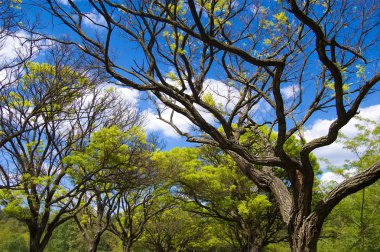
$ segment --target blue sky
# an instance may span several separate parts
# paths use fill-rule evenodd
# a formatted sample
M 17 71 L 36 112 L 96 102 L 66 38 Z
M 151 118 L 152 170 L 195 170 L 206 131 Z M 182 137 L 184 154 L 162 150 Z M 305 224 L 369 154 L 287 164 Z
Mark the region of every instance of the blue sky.
M 147 118 L 146 128 L 148 132 L 154 131 L 159 132 L 160 136 L 166 141 L 168 149 L 178 146 L 194 146 L 192 144 L 185 142 L 185 139 L 177 135 L 171 127 L 158 119 L 154 107 L 145 98 L 144 94 L 132 89 L 124 88 L 119 87 L 122 93 L 126 96 L 142 111 L 146 114 Z M 313 116 L 306 126 L 305 131 L 307 141 L 326 134 L 329 126 L 334 119 L 335 115 L 329 112 L 325 113 L 319 112 Z M 58 21 L 54 20 L 45 13 L 39 11 L 33 7 L 26 7 L 25 11 L 34 19 L 33 15 L 37 15 L 41 23 L 45 25 L 44 31 L 54 36 L 67 36 L 75 37 L 72 32 L 64 26 Z M 112 46 L 117 49 L 118 60 L 126 67 L 133 65 L 133 59 L 143 58 L 142 52 L 136 47 L 132 47 L 122 39 L 115 37 Z M 343 149 L 341 144 L 336 143 L 316 151 L 315 154 L 319 157 L 327 158 L 337 165 L 343 164 L 344 160 L 349 159 L 353 157 L 349 152 Z M 380 120 L 380 100 L 376 94 L 368 97 L 363 103 L 360 110 L 363 117 L 367 117 L 376 120 Z M 216 101 L 225 104 L 226 102 L 223 96 L 232 90 L 226 89 L 221 81 L 217 79 L 217 74 L 211 74 L 207 80 L 209 91 L 213 94 Z M 0 51 L 0 56 L 5 57 L 11 57 L 13 50 L 19 47 L 13 40 L 9 40 Z M 179 128 L 185 131 L 191 131 L 192 124 L 184 117 L 177 115 L 174 120 Z M 288 85 L 283 87 L 282 92 L 285 99 L 290 98 L 299 91 L 295 86 Z M 102 37 L 102 31 L 88 20 L 83 22 L 86 30 L 93 34 L 97 33 Z M 351 136 L 355 135 L 356 130 L 353 125 L 357 122 L 353 121 L 343 129 L 343 132 Z M 100 16 L 90 9 L 88 15 L 94 20 L 100 24 L 104 22 Z M 368 75 L 371 76 L 372 70 L 377 70 L 378 65 L 374 65 L 372 69 L 366 69 Z M 325 179 L 334 178 L 334 175 L 330 173 L 324 173 Z M 59 0 L 63 5 L 67 4 L 67 0 Z M 169 110 L 164 116 L 170 116 Z M 169 66 L 165 71 L 170 72 Z M 76 0 L 79 2 L 85 3 L 85 1 Z M 261 106 L 264 112 L 265 108 Z

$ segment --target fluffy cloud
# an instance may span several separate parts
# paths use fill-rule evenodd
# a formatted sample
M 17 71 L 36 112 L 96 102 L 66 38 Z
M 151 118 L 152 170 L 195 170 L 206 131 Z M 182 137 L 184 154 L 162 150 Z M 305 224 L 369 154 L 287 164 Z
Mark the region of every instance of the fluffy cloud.
M 328 185 L 332 183 L 340 183 L 344 181 L 344 177 L 338 174 L 331 172 L 324 172 L 320 179 L 323 185 Z
M 47 41 L 41 40 L 36 43 L 28 43 L 27 38 L 28 40 L 29 35 L 23 31 L 20 30 L 5 36 L 1 39 L 0 48 L 0 81 L 7 79 L 11 80 L 14 76 L 11 74 L 15 69 L 8 67 L 13 65 L 21 59 L 25 59 L 31 56 L 42 52 L 41 46 L 47 46 L 51 44 Z
M 226 112 L 231 111 L 238 101 L 240 96 L 239 91 L 235 88 L 231 87 L 220 81 L 213 79 L 208 79 L 204 82 L 203 92 L 202 90 L 203 95 L 211 94 L 216 105 Z M 151 109 L 147 109 L 149 110 L 145 111 L 148 116 L 146 129 L 150 131 L 161 131 L 166 137 L 179 138 L 178 134 L 175 131 L 170 125 L 157 118 L 159 117 Z M 175 124 L 181 131 L 185 132 L 189 132 L 194 128 L 192 123 L 184 116 L 177 113 L 175 113 L 173 117 Z M 207 111 L 203 108 L 198 105 L 195 105 L 196 108 L 207 122 L 213 125 L 217 124 L 212 114 Z M 171 109 L 164 109 L 161 115 L 164 119 L 169 120 L 171 115 Z M 176 86 L 176 81 L 168 78 L 166 81 L 171 85 Z M 189 87 L 184 93 L 191 95 L 191 91 Z M 165 106 L 160 105 L 161 109 Z
M 120 95 L 134 106 L 136 106 L 138 102 L 140 94 L 140 93 L 138 90 L 121 86 L 112 84 L 107 84 L 103 86 L 104 89 L 113 88 L 117 94 L 118 93 Z
M 357 157 L 352 153 L 346 149 L 344 149 L 342 144 L 336 142 L 330 145 L 320 148 L 314 151 L 314 154 L 319 158 L 323 158 L 329 160 L 330 163 L 336 166 L 340 166 L 344 164 L 346 160 L 352 160 Z M 334 120 L 327 120 L 317 119 L 305 132 L 305 138 L 309 141 L 327 134 L 329 127 Z M 359 115 L 364 118 L 368 118 L 374 120 L 380 120 L 380 104 L 360 109 Z M 341 132 L 346 135 L 350 137 L 355 136 L 358 132 L 354 124 L 358 124 L 362 123 L 356 118 L 353 118 L 345 127 L 342 128 Z M 335 174 L 331 172 L 325 172 L 321 178 L 322 182 L 326 184 L 331 181 L 339 183 L 343 181 L 343 177 Z
M 157 114 L 155 113 L 150 109 L 149 109 L 145 111 L 146 115 L 146 124 L 145 129 L 148 131 L 158 131 L 162 132 L 165 137 L 178 138 L 180 137 L 174 129 L 168 124 L 159 119 Z M 173 117 L 173 120 L 175 124 L 181 131 L 185 132 L 189 132 L 191 129 L 192 124 L 187 118 L 180 114 L 176 113 L 175 113 Z M 161 115 L 164 119 L 169 121 L 170 119 L 171 114 L 171 110 L 168 109 L 163 111 Z
M 25 39 L 22 39 L 27 35 L 23 32 L 22 31 L 14 33 L 14 36 L 7 36 L 2 43 L 2 45 L 0 49 L 0 55 L 1 63 L 3 63 L 13 59 L 17 57 L 22 50 Z
M 310 141 L 310 140 L 326 135 L 331 124 L 335 120 L 317 119 L 312 125 L 309 129 L 304 132 L 306 140 Z M 359 109 L 359 116 L 365 118 L 376 120 L 380 120 L 380 104 L 364 108 Z M 350 137 L 357 135 L 357 130 L 354 124 L 358 124 L 361 122 L 357 118 L 353 118 L 347 125 L 342 128 L 341 132 Z
M 300 90 L 298 85 L 291 85 L 286 87 L 285 87 L 281 89 L 281 92 L 284 97 L 286 100 L 292 98 L 294 98 L 298 94 Z
M 237 103 L 240 97 L 239 91 L 235 88 L 231 87 L 220 81 L 213 79 L 206 79 L 204 85 L 204 94 L 205 94 L 209 93 L 213 95 L 214 100 L 217 105 L 221 105 L 223 109 L 223 110 L 230 111 Z
M 106 25 L 106 22 L 103 16 L 100 14 L 96 12 L 89 12 L 91 13 L 86 13 L 84 18 L 83 19 L 83 23 L 88 27 L 94 29 L 98 29 L 102 28 L 98 25 Z
M 207 94 L 211 94 L 214 100 L 216 105 L 227 111 L 231 110 L 236 104 L 239 98 L 239 93 L 236 89 L 231 87 L 220 81 L 213 79 L 207 79 L 204 83 L 203 95 Z M 159 119 L 158 118 L 157 114 L 150 109 L 149 109 L 144 112 L 147 114 L 147 121 L 146 130 L 151 131 L 160 131 L 167 137 L 175 138 L 179 138 L 179 136 L 173 128 L 168 124 Z M 193 124 L 184 116 L 178 113 L 174 113 L 173 120 L 175 124 L 180 130 L 184 132 L 188 132 L 192 130 Z M 208 112 L 204 109 L 197 105 L 194 105 L 206 121 L 211 124 L 215 124 L 215 118 Z M 172 109 L 162 109 L 165 107 L 161 104 L 158 104 L 163 111 L 161 115 L 165 120 L 170 120 L 171 113 Z M 177 82 L 169 79 L 165 81 L 174 86 L 175 86 Z M 189 87 L 184 93 L 191 94 Z

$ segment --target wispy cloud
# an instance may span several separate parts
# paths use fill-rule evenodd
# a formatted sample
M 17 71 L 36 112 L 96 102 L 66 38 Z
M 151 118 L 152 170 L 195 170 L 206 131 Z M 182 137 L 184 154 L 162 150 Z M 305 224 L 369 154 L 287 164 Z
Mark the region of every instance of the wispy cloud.
M 158 118 L 158 114 L 154 113 L 152 109 L 147 110 L 143 112 L 147 114 L 145 130 L 149 131 L 153 131 L 160 132 L 166 137 L 174 138 L 177 139 L 180 137 L 176 131 L 168 124 Z M 192 124 L 186 117 L 180 114 L 176 113 L 175 113 L 173 117 L 173 121 L 174 123 L 180 130 L 184 132 L 188 132 L 191 130 Z M 161 117 L 169 121 L 171 116 L 171 110 L 167 109 L 169 110 L 165 110 L 161 113 Z
M 106 25 L 106 22 L 103 16 L 100 14 L 96 12 L 89 12 L 91 13 L 86 13 L 83 19 L 83 21 L 84 25 L 90 28 L 95 29 L 100 29 L 101 27 L 101 25 Z
M 69 5 L 69 1 L 67 0 L 58 0 L 58 2 L 64 5 Z
M 288 99 L 293 98 L 297 96 L 300 90 L 298 85 L 292 85 L 285 87 L 281 89 L 281 92 L 285 99 Z

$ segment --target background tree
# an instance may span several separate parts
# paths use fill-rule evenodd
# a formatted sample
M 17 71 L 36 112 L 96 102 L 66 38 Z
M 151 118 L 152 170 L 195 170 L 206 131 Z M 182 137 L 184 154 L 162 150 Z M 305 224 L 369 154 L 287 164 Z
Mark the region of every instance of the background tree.
M 168 174 L 168 182 L 172 185 L 173 196 L 179 200 L 179 204 L 185 210 L 199 215 L 204 217 L 213 218 L 221 224 L 225 230 L 221 231 L 228 235 L 228 239 L 236 251 L 262 251 L 267 244 L 274 242 L 278 242 L 285 238 L 284 234 L 285 228 L 282 222 L 277 208 L 271 204 L 266 195 L 259 191 L 256 185 L 237 170 L 236 163 L 227 155 L 222 153 L 214 148 L 203 147 L 200 149 L 173 149 L 166 153 L 156 153 L 156 161 L 163 172 Z
M 179 251 L 221 251 L 233 249 L 224 238 L 222 235 L 223 230 L 220 225 L 211 218 L 207 218 L 184 210 L 177 206 L 168 209 L 150 219 L 147 224 L 144 233 L 141 238 L 136 244 L 136 249 L 162 252 Z
M 36 55 L 39 49 L 44 48 L 45 44 L 43 39 L 26 32 L 21 29 L 22 25 L 22 20 L 25 14 L 21 6 L 23 1 L 8 0 L 0 2 L 0 96 L 4 99 L 10 87 L 19 81 L 25 68 L 24 65 Z M 1 127 L 5 125 L 0 125 L 0 148 L 14 137 L 22 133 L 26 129 L 26 124 L 19 128 L 19 131 L 15 131 L 11 134 L 5 134 Z M 0 167 L 0 188 L 9 188 L 13 186 L 8 183 L 11 181 L 7 181 L 6 171 Z M 38 109 L 33 109 L 30 115 L 38 113 Z M 4 124 L 3 120 L 0 124 Z
M 147 1 L 131 2 L 102 0 L 79 4 L 70 0 L 64 6 L 60 1 L 46 0 L 41 6 L 64 24 L 78 37 L 70 42 L 101 63 L 110 75 L 124 85 L 140 90 L 149 91 L 158 107 L 159 115 L 189 141 L 218 146 L 231 155 L 241 171 L 261 188 L 272 193 L 280 210 L 283 220 L 288 226 L 290 243 L 294 251 L 314 251 L 325 219 L 336 205 L 344 198 L 375 182 L 380 177 L 380 161 L 335 187 L 314 207 L 313 203 L 314 171 L 310 156 L 313 151 L 336 141 L 339 130 L 356 115 L 363 100 L 369 96 L 380 79 L 380 74 L 376 68 L 379 54 L 375 49 L 377 44 L 379 23 L 378 1 L 335 1 L 331 0 L 315 1 L 234 1 L 215 0 L 209 1 Z M 321 111 L 327 111 L 335 118 L 326 134 L 308 142 L 304 138 L 302 128 Z M 259 154 L 249 152 L 248 147 L 240 144 L 240 138 L 245 131 L 255 132 L 260 137 L 259 142 L 268 150 Z M 175 124 L 174 117 L 165 117 L 163 110 L 169 109 L 188 118 L 195 127 L 194 131 L 183 131 Z M 123 42 L 129 47 L 139 48 L 135 58 L 128 53 L 129 62 L 134 62 L 133 66 L 115 57 L 116 46 Z M 297 134 L 304 144 L 293 158 L 284 148 L 285 142 Z M 268 135 L 263 135 L 257 127 L 264 124 L 279 134 L 275 142 L 271 142 Z M 289 187 L 276 175 L 273 167 L 280 167 L 288 177 Z M 99 29 L 93 32 L 84 26 L 87 21 Z M 212 90 L 219 94 L 220 102 L 208 95 Z M 99 16 L 96 20 L 89 12 Z
M 145 133 L 136 126 L 130 128 L 123 132 L 116 125 L 93 133 L 88 145 L 81 151 L 76 151 L 64 161 L 71 166 L 72 171 L 79 182 L 85 177 L 91 176 L 91 180 L 83 184 L 87 193 L 92 198 L 88 205 L 78 218 L 77 222 L 86 240 L 90 242 L 89 250 L 95 251 L 102 235 L 107 229 L 119 237 L 123 244 L 123 251 L 130 251 L 134 242 L 139 239 L 148 220 L 153 216 L 161 212 L 168 204 L 164 198 L 168 191 L 162 187 L 163 182 L 149 160 L 154 146 L 147 142 Z
M 56 64 L 38 63 L 27 63 L 25 73 L 21 79 L 3 91 L 1 103 L 1 124 L 3 135 L 14 135 L 0 150 L 3 156 L 0 165 L 6 177 L 5 181 L 11 181 L 14 188 L 2 189 L 1 194 L 1 201 L 5 213 L 22 221 L 28 226 L 30 238 L 30 251 L 43 251 L 53 233 L 54 229 L 67 220 L 79 209 L 81 198 L 84 194 L 80 184 L 70 186 L 67 166 L 61 161 L 76 147 L 82 146 L 92 131 L 106 122 L 103 113 L 109 112 L 113 102 L 118 103 L 112 95 L 104 95 L 95 85 L 99 76 L 88 71 L 84 68 L 79 68 L 80 62 L 71 61 L 70 56 L 75 57 L 69 47 L 56 47 L 56 51 L 52 51 L 51 59 Z M 115 118 L 111 115 L 108 121 Z
M 9 252 L 14 251 L 24 252 L 28 251 L 28 231 L 26 227 L 21 223 L 15 219 L 10 217 L 6 215 L 0 209 L 0 234 L 2 238 L 0 242 L 0 250 L 5 252 Z
M 70 174 L 73 179 L 74 185 L 81 185 L 81 189 L 85 194 L 81 201 L 82 209 L 75 216 L 76 222 L 82 234 L 88 245 L 88 251 L 96 251 L 101 239 L 102 234 L 109 228 L 111 218 L 117 206 L 116 203 L 115 193 L 121 190 L 120 183 L 132 183 L 127 186 L 131 187 L 136 179 L 129 168 L 133 170 L 133 160 L 137 157 L 132 157 L 133 148 L 127 148 L 130 154 L 127 156 L 121 157 L 126 150 L 122 147 L 131 146 L 131 142 L 142 140 L 139 136 L 141 132 L 137 129 L 143 124 L 144 119 L 144 115 L 133 108 L 133 104 L 124 100 L 117 95 L 113 87 L 106 90 L 102 98 L 107 100 L 109 96 L 113 97 L 112 102 L 104 104 L 91 104 L 101 115 L 93 127 L 99 130 L 89 135 L 82 145 L 77 147 L 72 154 L 64 159 L 64 162 L 70 166 Z M 83 181 L 88 176 L 91 180 Z M 119 145 L 120 141 L 125 145 Z
M 329 218 L 321 235 L 332 236 L 334 238 L 321 242 L 321 250 L 328 247 L 334 247 L 338 250 L 357 251 L 375 251 L 379 250 L 379 245 L 377 241 L 380 239 L 379 234 L 380 224 L 378 216 L 380 209 L 380 196 L 379 198 L 380 186 L 378 181 L 372 185 L 348 197 L 340 202 Z M 378 120 L 364 119 L 359 117 L 355 126 L 358 132 L 354 137 L 349 137 L 341 134 L 339 141 L 343 143 L 344 147 L 354 153 L 356 157 L 354 160 L 346 161 L 345 169 L 331 165 L 330 169 L 341 176 L 346 177 L 350 175 L 349 173 L 358 173 L 378 160 L 380 151 L 380 126 Z

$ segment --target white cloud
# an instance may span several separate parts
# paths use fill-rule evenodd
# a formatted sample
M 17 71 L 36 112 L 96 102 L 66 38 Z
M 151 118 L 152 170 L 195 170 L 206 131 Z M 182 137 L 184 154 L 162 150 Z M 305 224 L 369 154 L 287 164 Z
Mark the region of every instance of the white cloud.
M 12 35 L 6 36 L 5 39 L 1 42 L 0 51 L 0 68 L 2 68 L 15 60 L 19 57 L 23 57 L 27 55 L 28 52 L 29 54 L 29 45 L 26 41 L 26 33 L 22 31 L 17 31 Z M 0 80 L 3 80 L 9 77 L 7 72 L 6 70 L 2 70 L 1 72 L 0 70 Z
M 180 137 L 174 129 L 168 124 L 159 119 L 157 114 L 155 113 L 150 109 L 147 110 L 143 112 L 147 113 L 146 114 L 146 124 L 145 129 L 148 131 L 159 131 L 163 133 L 166 137 L 178 138 Z M 174 124 L 182 131 L 185 132 L 189 132 L 191 129 L 192 123 L 184 116 L 180 114 L 176 113 L 175 113 L 173 117 Z M 164 110 L 161 114 L 162 118 L 169 121 L 170 119 L 171 114 L 171 110 L 167 109 L 168 110 Z
M 338 174 L 331 172 L 324 172 L 320 179 L 323 185 L 328 185 L 332 183 L 336 183 L 338 184 L 344 181 L 344 177 Z
M 309 141 L 327 134 L 331 123 L 335 120 L 317 119 L 309 129 L 304 132 L 305 137 L 307 141 Z M 368 107 L 359 109 L 359 116 L 364 118 L 368 118 L 375 121 L 380 119 L 380 104 L 375 105 Z M 353 118 L 347 125 L 342 128 L 341 132 L 350 137 L 354 136 L 358 132 L 354 124 L 362 123 L 357 118 Z
M 238 101 L 239 97 L 239 92 L 236 88 L 231 87 L 220 81 L 213 79 L 208 79 L 204 81 L 203 95 L 207 94 L 211 94 L 217 106 L 221 106 L 222 110 L 229 111 L 234 107 Z M 146 130 L 151 131 L 159 131 L 163 133 L 166 137 L 179 138 L 179 136 L 175 130 L 168 124 L 159 119 L 157 114 L 150 109 L 144 112 L 147 114 L 147 121 Z M 174 123 L 181 131 L 185 132 L 189 132 L 196 127 L 184 116 L 178 113 L 174 113 L 173 118 Z M 211 113 L 208 112 L 197 104 L 194 104 L 196 108 L 205 120 L 212 125 L 216 125 L 216 120 Z M 164 106 L 160 102 L 158 106 L 162 109 L 161 115 L 164 119 L 169 121 L 171 114 L 172 110 Z M 167 79 L 166 82 L 171 85 L 176 86 L 176 81 L 174 80 Z M 188 87 L 185 93 L 191 95 L 191 91 L 189 87 Z M 181 106 L 180 104 L 177 105 Z
M 25 32 L 19 31 L 20 32 L 16 32 L 12 37 L 11 35 L 6 37 L 4 41 L 3 40 L 2 45 L 0 49 L 0 54 L 1 60 L 2 62 L 6 61 L 11 60 L 18 56 L 19 53 L 21 48 L 23 48 L 23 44 L 25 41 L 25 36 L 26 36 Z
M 356 156 L 351 152 L 349 150 L 345 149 L 342 143 L 334 142 L 333 144 L 318 149 L 313 152 L 318 158 L 324 158 L 328 160 L 333 165 L 338 167 L 343 165 L 346 160 L 355 160 Z M 304 132 L 304 135 L 307 141 L 310 141 L 316 138 L 326 135 L 331 124 L 334 120 L 318 119 L 313 123 L 309 129 Z M 380 119 L 380 104 L 360 109 L 359 115 L 364 118 L 375 120 L 375 121 Z M 350 137 L 355 136 L 358 132 L 354 124 L 361 124 L 364 123 L 360 121 L 356 118 L 353 118 L 347 125 L 342 128 L 341 132 L 346 135 Z M 324 185 L 328 185 L 332 181 L 339 183 L 343 181 L 344 177 L 340 175 L 335 174 L 332 172 L 324 172 L 321 178 L 321 180 Z M 355 170 L 348 170 L 345 174 L 349 176 L 355 174 Z
M 6 79 L 9 83 L 14 77 L 14 73 L 17 68 L 15 63 L 19 62 L 33 56 L 34 58 L 37 54 L 41 54 L 45 48 L 52 45 L 52 41 L 43 40 L 41 37 L 33 36 L 32 35 L 33 39 L 39 41 L 30 42 L 29 40 L 31 35 L 21 30 L 19 30 L 3 37 L 0 43 L 0 82 L 4 82 Z
M 112 84 L 107 84 L 102 87 L 103 88 L 105 89 L 112 88 L 114 89 L 116 93 L 120 95 L 134 106 L 136 106 L 138 102 L 140 94 L 140 93 L 138 90 L 121 86 Z
M 288 99 L 296 97 L 300 90 L 298 85 L 291 85 L 286 87 L 285 87 L 281 89 L 281 92 L 285 99 Z
M 98 25 L 106 25 L 106 22 L 103 16 L 100 14 L 96 12 L 89 12 L 91 13 L 86 13 L 83 19 L 83 23 L 90 28 L 96 29 L 100 29 L 101 27 Z
M 215 102 L 217 106 L 221 105 L 223 110 L 228 111 L 229 111 L 234 108 L 234 107 L 237 103 L 239 101 L 240 95 L 238 90 L 220 81 L 213 79 L 209 79 L 205 80 L 203 92 L 205 94 L 209 93 L 212 94 Z
M 57 1 L 64 5 L 69 5 L 69 1 L 67 0 L 59 0 Z

